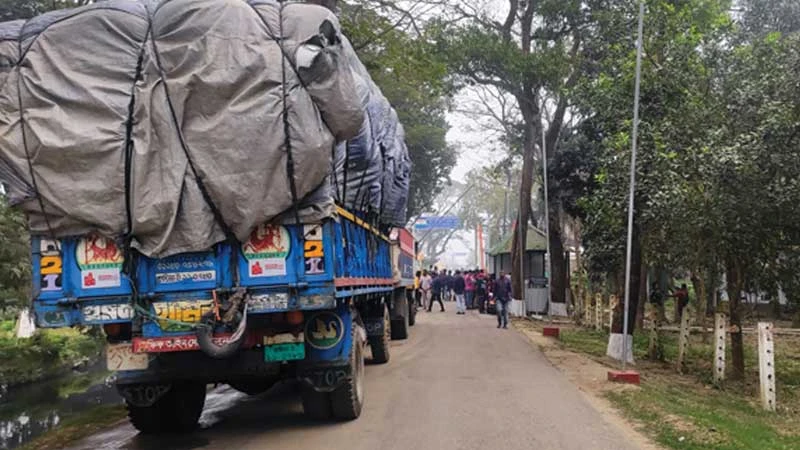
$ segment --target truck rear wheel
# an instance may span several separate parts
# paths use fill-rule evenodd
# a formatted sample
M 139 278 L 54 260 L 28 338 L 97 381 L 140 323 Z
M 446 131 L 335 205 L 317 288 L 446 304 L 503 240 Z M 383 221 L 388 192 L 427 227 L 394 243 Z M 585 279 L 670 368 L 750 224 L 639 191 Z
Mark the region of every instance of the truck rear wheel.
M 353 327 L 349 360 L 349 364 L 351 369 L 351 374 L 342 385 L 330 393 L 330 402 L 333 418 L 339 420 L 353 420 L 359 417 L 363 406 L 364 396 L 364 384 L 365 366 L 363 350 L 363 345 L 357 337 L 354 322 Z
M 202 412 L 206 395 L 206 386 L 202 383 L 184 381 L 186 382 L 175 382 L 167 393 L 150 406 L 143 407 L 134 405 L 126 400 L 129 419 L 133 426 L 143 434 L 178 433 L 190 431 L 196 428 L 198 420 Z
M 377 364 L 382 364 L 388 362 L 390 358 L 390 335 L 391 323 L 388 308 L 384 307 L 383 328 L 383 333 L 379 336 L 368 336 L 368 342 L 371 349 L 372 357 L 371 362 Z
M 395 300 L 395 305 L 396 310 L 402 313 L 401 317 L 391 321 L 391 339 L 396 340 L 408 339 L 408 335 L 410 308 L 404 294 L 403 297 Z

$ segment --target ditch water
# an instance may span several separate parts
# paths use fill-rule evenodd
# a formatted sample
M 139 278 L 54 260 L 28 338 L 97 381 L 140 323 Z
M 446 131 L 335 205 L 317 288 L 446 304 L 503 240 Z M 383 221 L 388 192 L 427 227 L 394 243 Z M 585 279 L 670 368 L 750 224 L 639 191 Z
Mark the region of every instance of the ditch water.
M 56 427 L 66 419 L 100 405 L 121 403 L 122 400 L 109 380 L 110 373 L 105 370 L 104 362 L 81 372 L 74 372 L 57 378 L 10 388 L 0 385 L 0 449 L 5 450 L 20 447 L 46 432 Z

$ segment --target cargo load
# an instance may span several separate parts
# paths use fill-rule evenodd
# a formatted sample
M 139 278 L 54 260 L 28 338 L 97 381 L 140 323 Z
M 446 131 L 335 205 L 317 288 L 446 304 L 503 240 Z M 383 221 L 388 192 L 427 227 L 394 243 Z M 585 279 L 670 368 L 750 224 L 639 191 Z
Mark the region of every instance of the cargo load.
M 335 215 L 336 203 L 372 222 L 387 226 L 404 225 L 411 164 L 398 117 L 360 62 L 332 12 L 320 6 L 264 0 L 178 0 L 156 1 L 113 0 L 74 9 L 51 12 L 30 20 L 0 23 L 0 174 L 10 202 L 27 213 L 32 234 L 58 239 L 96 232 L 136 249 L 146 256 L 159 258 L 186 252 L 204 251 L 229 238 L 244 242 L 255 228 L 267 222 L 313 222 Z

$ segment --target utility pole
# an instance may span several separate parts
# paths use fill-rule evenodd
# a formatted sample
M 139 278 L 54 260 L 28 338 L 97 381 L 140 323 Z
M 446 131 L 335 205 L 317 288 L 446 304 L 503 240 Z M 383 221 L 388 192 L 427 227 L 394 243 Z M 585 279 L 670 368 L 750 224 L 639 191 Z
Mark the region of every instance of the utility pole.
M 549 210 L 548 187 L 547 153 L 546 146 L 546 136 L 544 124 L 542 124 L 542 141 L 541 145 L 542 149 L 543 177 L 544 202 L 545 216 L 546 251 L 545 257 L 546 261 L 545 269 L 546 271 L 547 295 L 547 311 L 550 315 L 551 289 L 551 284 L 550 279 L 552 275 L 551 272 L 551 263 L 549 221 Z
M 622 369 L 625 370 L 627 361 L 629 320 L 628 315 L 630 300 L 630 286 L 633 232 L 636 159 L 638 132 L 641 72 L 641 62 L 643 41 L 644 1 L 639 1 L 638 31 L 635 74 L 635 86 L 633 116 L 629 192 L 628 217 L 625 281 L 625 291 L 623 318 L 622 353 Z

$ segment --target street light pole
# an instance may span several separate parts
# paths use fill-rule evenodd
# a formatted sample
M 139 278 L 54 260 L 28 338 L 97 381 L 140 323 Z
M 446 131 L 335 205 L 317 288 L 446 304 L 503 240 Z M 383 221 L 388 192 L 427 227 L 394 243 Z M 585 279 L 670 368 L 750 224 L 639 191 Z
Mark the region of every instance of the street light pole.
M 542 151 L 543 173 L 544 204 L 545 214 L 546 253 L 545 255 L 546 261 L 547 304 L 547 311 L 549 315 L 551 311 L 551 283 L 550 281 L 552 276 L 551 269 L 550 239 L 549 226 L 549 211 L 548 188 L 548 179 L 547 160 L 545 127 L 543 122 L 542 127 L 542 140 L 541 147 Z
M 627 361 L 629 319 L 628 314 L 630 302 L 630 288 L 633 230 L 636 163 L 639 115 L 641 68 L 641 63 L 643 40 L 644 2 L 640 0 L 639 5 L 637 49 L 636 57 L 635 80 L 631 156 L 630 171 L 627 238 L 625 284 L 625 291 L 623 320 L 622 369 L 625 370 Z

